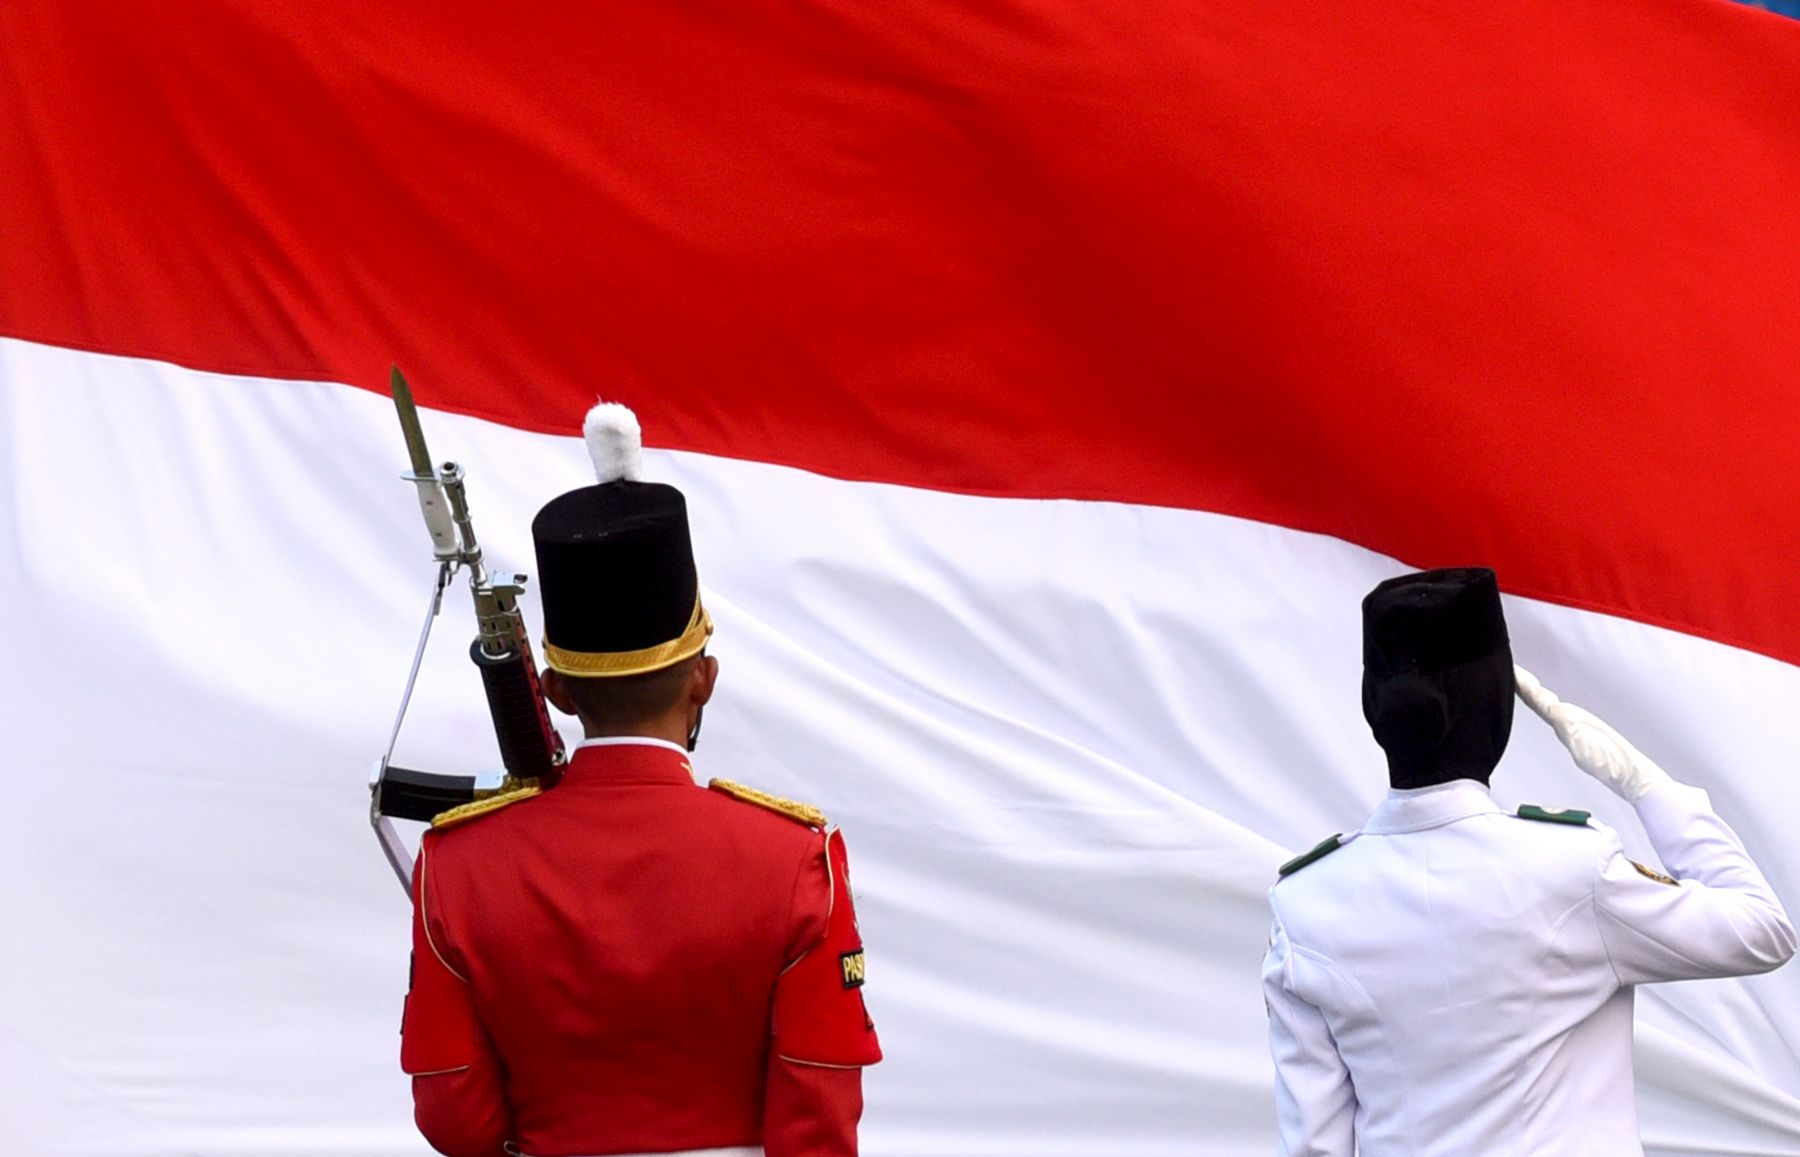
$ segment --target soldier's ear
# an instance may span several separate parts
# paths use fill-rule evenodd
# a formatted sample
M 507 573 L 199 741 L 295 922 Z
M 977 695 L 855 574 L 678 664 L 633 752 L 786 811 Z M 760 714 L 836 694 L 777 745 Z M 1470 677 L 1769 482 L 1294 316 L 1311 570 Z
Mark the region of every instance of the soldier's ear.
M 578 717 L 577 709 L 561 674 L 552 668 L 544 668 L 540 675 L 540 686 L 546 700 L 564 714 Z
M 715 688 L 719 670 L 719 661 L 710 655 L 702 654 L 695 666 L 690 688 L 690 701 L 694 706 L 703 707 L 710 701 Z

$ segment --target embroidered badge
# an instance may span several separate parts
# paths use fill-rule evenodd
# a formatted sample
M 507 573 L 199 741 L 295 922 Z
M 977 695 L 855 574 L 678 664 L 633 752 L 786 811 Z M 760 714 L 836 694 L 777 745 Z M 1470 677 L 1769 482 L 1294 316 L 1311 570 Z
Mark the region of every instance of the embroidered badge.
M 1659 883 L 1672 886 L 1678 886 L 1678 881 L 1672 877 L 1634 861 L 1629 861 L 1640 874 Z
M 840 963 L 844 989 L 853 989 L 862 987 L 865 980 L 866 970 L 864 950 L 860 948 L 854 951 L 841 954 Z

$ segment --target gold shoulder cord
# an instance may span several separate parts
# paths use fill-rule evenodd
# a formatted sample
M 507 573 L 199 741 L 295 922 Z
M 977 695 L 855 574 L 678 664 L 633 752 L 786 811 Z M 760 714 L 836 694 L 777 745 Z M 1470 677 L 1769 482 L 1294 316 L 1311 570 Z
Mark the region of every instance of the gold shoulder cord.
M 449 809 L 434 817 L 431 823 L 432 830 L 447 828 L 482 816 L 506 807 L 512 804 L 542 794 L 539 786 L 531 785 L 478 800 Z
M 729 780 L 714 778 L 709 783 L 709 788 L 777 813 L 812 827 L 823 828 L 827 826 L 827 818 L 821 810 L 811 805 L 779 797 Z

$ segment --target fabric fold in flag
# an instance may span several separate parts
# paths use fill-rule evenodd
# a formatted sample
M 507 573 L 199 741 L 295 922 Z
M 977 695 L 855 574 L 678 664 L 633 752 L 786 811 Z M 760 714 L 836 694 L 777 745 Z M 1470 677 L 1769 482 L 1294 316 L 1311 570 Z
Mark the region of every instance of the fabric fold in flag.
M 1800 220 L 1791 209 L 1800 24 L 1742 6 L 1681 0 L 1586 6 L 1076 3 L 545 7 L 504 24 L 479 5 L 146 7 L 100 19 L 40 0 L 11 0 L 0 8 L 0 588 L 19 660 L 5 680 L 11 793 L 0 815 L 0 1114 L 9 1142 L 42 1157 L 418 1155 L 395 1051 L 408 915 L 366 830 L 366 768 L 385 742 L 433 572 L 384 382 L 397 360 L 414 384 L 435 453 L 465 465 L 491 566 L 531 572 L 530 513 L 591 476 L 578 425 L 597 394 L 632 405 L 647 431 L 643 475 L 686 492 L 721 682 L 695 770 L 819 804 L 854 840 L 868 1001 L 888 1057 L 867 1079 L 866 1153 L 1144 1157 L 1271 1148 L 1270 1075 L 1257 977 L 1276 867 L 1368 814 L 1385 776 L 1359 710 L 1359 600 L 1377 581 L 1415 566 L 1488 564 L 1499 573 L 1517 657 L 1714 800 L 1789 903 L 1800 902 L 1800 860 L 1785 829 L 1799 687 L 1797 450 Z M 1640 1105 L 1650 1154 L 1785 1154 L 1800 1131 L 1800 972 L 1645 992 L 1639 998 Z M 452 597 L 395 756 L 408 767 L 468 775 L 497 765 Z M 1574 771 L 1548 731 L 1521 719 L 1494 783 L 1501 804 L 1589 810 L 1657 868 L 1632 816 Z

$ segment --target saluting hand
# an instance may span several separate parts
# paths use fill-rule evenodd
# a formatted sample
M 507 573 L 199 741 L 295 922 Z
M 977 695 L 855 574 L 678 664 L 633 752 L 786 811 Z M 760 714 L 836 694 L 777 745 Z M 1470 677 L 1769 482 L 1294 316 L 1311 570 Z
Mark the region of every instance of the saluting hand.
M 1528 707 L 1552 727 L 1578 767 L 1607 786 L 1613 793 L 1634 804 L 1658 784 L 1672 781 L 1669 775 L 1609 725 L 1584 708 L 1562 701 L 1526 669 L 1514 665 L 1517 694 Z

